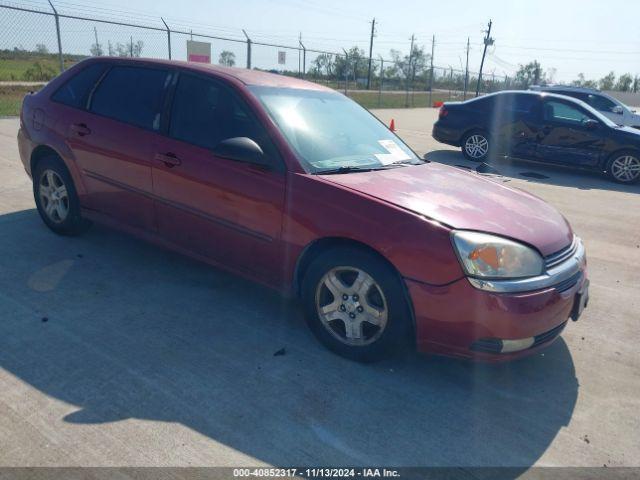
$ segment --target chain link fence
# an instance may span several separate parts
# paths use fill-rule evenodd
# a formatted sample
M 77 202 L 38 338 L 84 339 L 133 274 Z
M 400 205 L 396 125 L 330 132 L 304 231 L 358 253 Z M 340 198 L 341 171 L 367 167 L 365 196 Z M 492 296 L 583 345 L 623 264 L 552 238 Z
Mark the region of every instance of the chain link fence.
M 22 98 L 27 92 L 38 88 L 75 63 L 90 56 L 116 56 L 187 60 L 187 41 L 205 42 L 211 45 L 210 62 L 245 68 L 251 68 L 304 78 L 341 91 L 368 108 L 411 107 L 433 106 L 443 101 L 464 99 L 474 95 L 478 74 L 429 65 L 415 65 L 381 58 L 370 59 L 355 51 L 330 52 L 307 48 L 301 41 L 299 45 L 280 45 L 253 40 L 244 32 L 244 38 L 231 38 L 172 28 L 161 19 L 157 24 L 128 23 L 101 18 L 91 18 L 56 12 L 54 5 L 50 11 L 37 10 L 20 6 L 0 4 L 0 116 L 18 114 Z M 485 75 L 480 87 L 483 93 L 503 89 L 509 87 L 509 79 Z

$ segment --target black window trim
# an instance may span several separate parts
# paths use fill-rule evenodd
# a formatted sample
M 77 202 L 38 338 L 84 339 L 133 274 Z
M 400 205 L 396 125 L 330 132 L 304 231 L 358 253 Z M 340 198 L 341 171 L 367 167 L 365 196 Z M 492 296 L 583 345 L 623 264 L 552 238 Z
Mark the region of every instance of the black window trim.
M 153 63 L 141 62 L 118 61 L 117 59 L 92 62 L 75 74 L 54 91 L 49 98 L 53 102 L 103 118 L 118 122 L 122 124 L 156 134 L 177 141 L 211 151 L 211 149 L 172 137 L 169 133 L 172 106 L 180 74 L 190 75 L 219 83 L 222 87 L 227 89 L 240 103 L 255 122 L 263 129 L 271 144 L 275 157 L 270 170 L 281 174 L 287 172 L 287 166 L 282 153 L 278 144 L 273 138 L 269 130 L 259 118 L 254 109 L 237 91 L 231 83 L 222 77 L 207 74 L 180 67 L 157 65 Z M 100 114 L 91 110 L 91 104 L 94 94 L 108 74 L 115 67 L 127 67 L 144 68 L 167 71 L 171 77 L 168 86 L 164 89 L 161 103 L 160 120 L 160 128 L 156 130 L 137 125 Z M 53 100 L 53 95 L 62 88 L 74 77 L 85 69 L 96 64 L 104 64 L 106 68 L 102 73 L 81 103 L 81 107 L 72 106 Z
M 101 82 L 105 75 L 111 68 L 111 63 L 104 61 L 99 61 L 90 63 L 83 67 L 64 82 L 50 94 L 49 99 L 52 102 L 76 110 L 87 111 L 88 107 L 88 100 L 97 86 Z M 95 65 L 102 65 L 104 69 L 91 88 L 84 94 L 79 106 L 71 105 L 55 99 L 54 97 L 74 79 L 83 72 Z
M 101 114 L 91 110 L 91 104 L 95 93 L 106 77 L 108 73 L 117 67 L 124 67 L 164 71 L 168 73 L 172 78 L 175 73 L 175 69 L 161 65 L 160 66 L 147 63 L 137 63 L 112 61 L 101 77 L 96 83 L 93 88 L 85 106 L 85 111 L 98 117 L 109 119 L 134 128 L 138 128 L 142 130 L 156 134 L 162 135 L 163 120 L 165 101 L 168 93 L 171 88 L 173 79 L 169 80 L 169 84 L 163 88 L 161 101 L 160 116 L 160 127 L 156 130 L 135 124 L 116 118 Z
M 161 134 L 173 140 L 212 152 L 211 148 L 193 143 L 171 136 L 170 131 L 171 118 L 175 94 L 181 75 L 191 76 L 214 82 L 230 93 L 242 106 L 253 121 L 262 128 L 269 140 L 276 158 L 272 159 L 270 171 L 284 173 L 288 170 L 282 154 L 277 144 L 274 140 L 271 134 L 262 121 L 258 117 L 253 107 L 239 94 L 234 86 L 223 78 L 183 68 L 175 68 L 175 75 L 170 84 L 169 91 L 166 95 L 165 109 L 162 113 L 167 115 L 164 123 L 161 117 Z

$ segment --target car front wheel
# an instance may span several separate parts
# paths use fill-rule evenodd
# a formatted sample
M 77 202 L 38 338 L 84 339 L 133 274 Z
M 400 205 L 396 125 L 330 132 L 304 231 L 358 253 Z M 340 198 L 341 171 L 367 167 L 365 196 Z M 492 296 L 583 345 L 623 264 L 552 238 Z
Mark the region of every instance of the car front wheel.
M 323 253 L 312 262 L 305 275 L 302 287 L 302 297 L 308 324 L 315 335 L 327 348 L 349 359 L 366 362 L 378 360 L 407 344 L 410 337 L 410 314 L 398 274 L 384 261 L 373 254 L 356 248 L 336 248 Z
M 462 143 L 462 153 L 468 160 L 480 162 L 487 160 L 490 154 L 490 149 L 491 145 L 489 136 L 485 132 L 479 131 L 474 131 L 465 136 Z
M 607 164 L 607 173 L 611 179 L 619 183 L 629 184 L 638 182 L 640 179 L 640 155 L 634 152 L 624 152 L 613 155 Z

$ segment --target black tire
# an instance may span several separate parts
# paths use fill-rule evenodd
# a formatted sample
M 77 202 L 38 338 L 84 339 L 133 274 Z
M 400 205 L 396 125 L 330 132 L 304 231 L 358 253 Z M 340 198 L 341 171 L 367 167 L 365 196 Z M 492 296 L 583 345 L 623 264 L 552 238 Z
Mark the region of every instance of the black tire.
M 311 262 L 303 278 L 301 296 L 307 322 L 314 335 L 330 350 L 348 359 L 363 362 L 370 362 L 379 360 L 409 347 L 413 336 L 411 313 L 403 288 L 401 278 L 393 268 L 378 256 L 365 250 L 352 247 L 336 247 L 322 253 Z M 338 267 L 346 267 L 360 270 L 369 276 L 376 283 L 369 289 L 369 294 L 377 298 L 378 305 L 386 305 L 386 325 L 381 328 L 360 320 L 367 316 L 367 311 L 356 305 L 364 305 L 368 308 L 375 303 L 375 299 L 348 305 L 354 315 L 365 315 L 360 317 L 359 330 L 362 334 L 363 340 L 371 343 L 354 345 L 345 343 L 352 341 L 346 338 L 346 323 L 349 310 L 334 313 L 345 315 L 344 320 L 337 319 L 326 324 L 321 319 L 316 302 L 328 291 L 323 280 L 328 273 L 333 271 Z M 341 308 L 348 302 L 340 298 Z M 351 275 L 346 269 L 342 275 Z M 344 339 L 339 339 L 342 335 L 344 329 Z M 370 339 L 364 339 L 370 334 Z
M 605 170 L 607 176 L 615 182 L 623 184 L 633 184 L 640 181 L 640 152 L 630 150 L 628 151 L 622 151 L 616 152 L 611 156 L 607 162 Z M 618 167 L 614 164 L 621 161 L 624 162 L 625 157 L 632 159 L 631 162 L 634 170 L 625 172 L 623 168 Z M 629 178 L 624 178 L 627 173 L 631 175 Z
M 490 137 L 485 131 L 479 130 L 475 130 L 467 133 L 463 138 L 461 144 L 461 150 L 466 159 L 476 162 L 483 162 L 489 159 L 491 155 L 492 146 Z M 486 151 L 475 153 L 467 144 L 473 139 L 478 137 L 486 142 Z
M 79 201 L 76 189 L 71 176 L 63 161 L 55 155 L 51 155 L 43 158 L 37 163 L 32 173 L 33 181 L 33 191 L 36 205 L 41 218 L 46 225 L 54 232 L 60 235 L 73 236 L 78 235 L 86 231 L 91 224 L 88 220 L 82 218 Z M 42 190 L 47 187 L 42 184 L 48 182 L 43 178 L 50 175 L 51 171 L 58 177 L 54 177 L 59 184 L 62 183 L 66 189 L 66 199 L 63 197 L 57 200 L 65 207 L 67 212 L 63 219 L 57 213 L 54 217 L 47 212 L 47 203 L 50 201 L 43 197 Z

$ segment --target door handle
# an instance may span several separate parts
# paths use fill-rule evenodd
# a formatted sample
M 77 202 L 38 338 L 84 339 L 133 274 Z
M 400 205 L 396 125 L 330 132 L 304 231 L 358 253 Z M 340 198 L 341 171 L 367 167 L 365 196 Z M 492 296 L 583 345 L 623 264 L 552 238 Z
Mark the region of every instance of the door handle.
M 81 136 L 85 136 L 91 134 L 91 130 L 87 127 L 87 125 L 83 123 L 78 123 L 80 124 L 72 124 L 70 128 L 76 135 Z
M 181 164 L 180 160 L 175 154 L 171 153 L 161 154 L 163 153 L 157 153 L 155 156 L 155 160 L 162 163 L 168 168 L 172 168 Z

